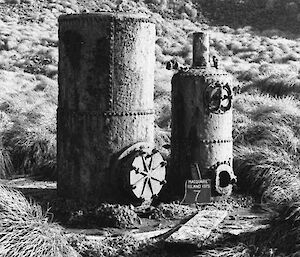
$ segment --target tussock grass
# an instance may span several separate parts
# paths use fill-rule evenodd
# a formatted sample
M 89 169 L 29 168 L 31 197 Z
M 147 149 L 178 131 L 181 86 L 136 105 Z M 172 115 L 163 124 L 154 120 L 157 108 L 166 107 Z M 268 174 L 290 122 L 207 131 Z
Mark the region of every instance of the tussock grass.
M 2 146 L 0 146 L 0 178 L 8 178 L 12 175 L 14 170 L 13 169 L 13 165 L 10 156 L 9 152 Z
M 291 35 L 277 29 L 258 32 L 251 27 L 232 28 L 227 26 L 219 28 L 206 25 L 193 23 L 197 15 L 200 20 L 200 9 L 212 10 L 221 19 L 232 15 L 224 15 L 224 10 L 234 10 L 231 5 L 252 15 L 248 8 L 244 9 L 243 2 L 254 3 L 250 7 L 259 9 L 259 14 L 265 14 L 265 1 L 199 1 L 198 10 L 191 0 L 179 1 L 152 0 L 136 3 L 129 1 L 128 5 L 152 14 L 156 22 L 157 32 L 156 51 L 157 63 L 155 87 L 156 129 L 156 141 L 159 146 L 170 143 L 170 80 L 173 74 L 165 70 L 164 63 L 175 57 L 180 63 L 191 64 L 191 36 L 193 31 L 204 29 L 211 32 L 211 53 L 217 55 L 223 67 L 245 85 L 242 89 L 243 93 L 236 98 L 234 106 L 234 126 L 233 131 L 234 141 L 235 169 L 239 179 L 240 187 L 254 195 L 264 203 L 271 204 L 278 215 L 278 223 L 282 222 L 281 230 L 277 233 L 278 237 L 288 230 L 291 235 L 297 235 L 299 216 L 299 178 L 300 106 L 298 102 L 300 91 L 299 65 L 300 55 L 299 39 L 290 39 Z M 11 173 L 13 163 L 15 173 L 25 174 L 42 172 L 46 170 L 51 174 L 55 169 L 55 114 L 57 94 L 57 84 L 54 80 L 57 74 L 57 45 L 56 16 L 63 12 L 67 2 L 58 0 L 57 4 L 45 3 L 46 7 L 57 9 L 57 13 L 42 11 L 40 17 L 45 20 L 28 27 L 15 21 L 5 23 L 0 21 L 0 67 L 7 71 L 0 71 L 1 80 L 0 91 L 0 111 L 8 118 L 4 126 L 0 126 L 3 143 L 0 153 L 0 174 L 7 175 Z M 111 11 L 116 8 L 117 1 L 86 3 L 91 11 L 100 8 Z M 231 250 L 223 249 L 229 256 L 248 248 L 240 245 Z M 28 225 L 27 230 L 34 234 L 38 232 Z M 77 4 L 68 2 L 69 8 Z M 291 225 L 295 225 L 294 231 L 289 229 Z M 277 7 L 267 6 L 274 11 Z M 225 7 L 217 9 L 215 7 L 220 5 Z M 16 71 L 27 71 L 27 73 L 22 73 Z
M 251 124 L 242 132 L 244 133 L 239 135 L 235 138 L 235 142 L 240 143 L 246 145 L 255 145 L 260 146 L 269 145 L 273 147 L 280 147 L 288 152 L 292 152 L 297 153 L 299 149 L 300 142 L 294 133 L 292 128 L 286 126 L 280 127 L 280 124 L 275 124 L 264 122 L 256 122 L 258 123 Z
M 14 170 L 9 151 L 4 147 L 3 142 L 3 135 L 0 135 L 0 178 L 9 178 L 12 174 Z M 0 111 L 0 131 L 3 131 L 8 125 L 9 127 L 10 120 L 8 116 L 3 112 Z
M 1 90 L 0 99 L 0 130 L 2 141 L 2 174 L 25 174 L 40 175 L 42 172 L 44 176 L 52 179 L 55 177 L 56 151 L 56 122 L 55 118 L 56 114 L 57 90 L 57 84 L 52 80 L 42 75 L 35 76 L 30 74 L 20 72 L 16 73 L 4 71 L 0 71 L 0 77 L 3 78 L 3 82 L 0 86 Z
M 144 12 L 151 14 L 156 23 L 158 37 L 156 43 L 157 68 L 155 86 L 155 105 L 157 112 L 156 124 L 161 128 L 168 129 L 170 122 L 170 84 L 171 72 L 165 71 L 164 62 L 174 58 L 185 64 L 191 64 L 191 46 L 192 32 L 203 29 L 211 31 L 211 52 L 221 58 L 219 63 L 242 81 L 251 82 L 259 78 L 262 85 L 257 85 L 261 91 L 268 92 L 276 91 L 274 95 L 292 95 L 298 87 L 298 82 L 293 84 L 287 83 L 285 78 L 280 81 L 276 78 L 278 86 L 259 69 L 267 61 L 271 61 L 270 69 L 280 70 L 284 65 L 291 66 L 290 61 L 298 62 L 300 49 L 296 40 L 286 39 L 287 33 L 279 31 L 268 34 L 259 33 L 249 26 L 236 29 L 225 26 L 220 28 L 192 22 L 197 18 L 201 19 L 201 10 L 200 6 L 205 7 L 204 3 L 197 5 L 192 1 L 169 1 L 156 0 L 136 3 L 131 1 L 127 2 L 128 8 L 136 8 Z M 44 125 L 40 130 L 31 127 L 40 125 L 40 120 L 46 118 L 47 108 L 41 108 L 45 102 L 52 110 L 56 110 L 57 88 L 57 83 L 50 78 L 56 79 L 57 74 L 58 54 L 57 48 L 58 40 L 56 27 L 57 23 L 56 16 L 64 12 L 67 7 L 78 11 L 78 5 L 76 1 L 70 2 L 59 1 L 55 4 L 51 3 L 44 3 L 40 10 L 40 23 L 21 24 L 14 21 L 1 23 L 2 28 L 0 34 L 0 67 L 6 70 L 17 71 L 26 71 L 36 75 L 20 77 L 3 86 L 4 97 L 0 99 L 0 109 L 10 116 L 21 114 L 27 116 L 21 127 L 27 127 L 19 132 L 15 131 L 16 126 L 6 130 L 6 134 L 12 135 L 9 142 L 5 142 L 10 150 L 11 158 L 14 165 L 22 174 L 44 168 L 52 171 L 55 160 L 52 153 L 56 147 L 53 141 L 55 129 L 47 130 Z M 86 7 L 91 10 L 101 9 L 111 11 L 116 9 L 118 1 L 110 1 L 85 3 Z M 20 90 L 15 86 L 26 80 L 25 89 Z M 47 8 L 56 9 L 57 13 L 48 12 Z M 14 77 L 14 73 L 1 76 Z M 252 131 L 256 131 L 261 128 L 253 127 Z M 288 143 L 292 142 L 293 138 L 288 138 Z M 264 130 L 269 129 L 263 125 Z M 252 62 L 257 58 L 257 63 Z M 14 143 L 17 147 L 14 151 Z M 291 145 L 295 149 L 295 143 Z
M 56 162 L 56 137 L 46 126 L 38 127 L 33 126 L 29 126 L 21 120 L 15 120 L 14 124 L 10 130 L 5 132 L 4 139 L 4 144 L 8 146 L 9 148 L 10 155 L 14 165 L 15 173 L 22 174 L 42 175 L 49 178 L 55 176 Z
M 129 206 L 114 204 L 101 203 L 100 205 L 96 206 L 90 206 L 84 207 L 80 206 L 80 209 L 76 208 L 76 209 L 71 210 L 71 215 L 68 220 L 67 224 L 72 227 L 85 228 L 95 228 L 95 227 L 99 228 L 103 227 L 126 228 L 131 228 L 135 227 L 141 223 L 137 215 L 131 207 Z
M 113 257 L 122 256 L 168 256 L 164 250 L 164 255 L 158 254 L 163 251 L 158 247 L 152 246 L 151 242 L 147 242 L 135 239 L 130 236 L 124 236 L 113 238 L 108 237 L 102 240 L 90 240 L 86 237 L 82 235 L 77 235 L 71 234 L 67 236 L 70 243 L 81 255 L 83 257 L 100 257 L 109 256 Z
M 29 203 L 21 193 L 6 188 L 0 185 L 0 191 L 1 195 L 0 202 L 0 256 L 7 257 L 37 257 L 43 256 L 56 257 L 79 256 L 75 250 L 70 246 L 64 237 L 62 228 L 55 224 L 48 223 L 48 218 L 42 211 L 41 207 L 34 203 Z
M 289 155 L 286 152 L 275 149 L 277 148 L 259 147 L 241 147 L 235 147 L 234 156 L 235 154 L 235 171 L 237 174 L 240 187 L 245 191 L 255 196 L 263 202 L 271 204 L 277 202 L 285 201 L 285 194 L 280 192 L 289 192 L 283 191 L 287 189 L 291 192 L 292 188 L 296 185 L 298 189 L 297 183 L 300 183 L 297 172 L 295 169 L 297 162 Z M 274 195 L 274 187 L 278 191 Z
M 156 142 L 159 147 L 170 143 L 170 79 L 172 74 L 164 69 L 164 63 L 175 57 L 180 63 L 191 64 L 191 32 L 205 28 L 211 32 L 211 53 L 218 56 L 221 66 L 246 85 L 242 88 L 243 94 L 239 95 L 235 101 L 234 112 L 234 140 L 235 170 L 237 174 L 240 188 L 256 196 L 258 201 L 269 205 L 277 215 L 273 222 L 273 231 L 268 235 L 271 243 L 290 253 L 297 253 L 299 242 L 300 199 L 299 176 L 300 108 L 296 98 L 300 96 L 299 81 L 299 66 L 300 54 L 299 40 L 285 39 L 291 35 L 279 30 L 266 30 L 260 33 L 256 32 L 250 26 L 236 29 L 226 26 L 219 28 L 192 23 L 198 12 L 191 1 L 176 1 L 153 0 L 129 4 L 147 12 L 154 11 L 153 17 L 156 21 L 157 33 L 156 51 L 157 63 L 155 87 L 156 129 Z M 3 137 L 3 146 L 0 151 L 0 175 L 6 176 L 12 173 L 27 174 L 53 173 L 55 169 L 55 115 L 57 92 L 57 84 L 54 80 L 57 75 L 57 45 L 56 16 L 63 11 L 67 1 L 57 1 L 57 13 L 47 12 L 41 14 L 42 21 L 29 27 L 16 22 L 4 23 L 0 21 L 0 68 L 14 72 L 9 73 L 1 71 L 0 100 L 0 109 L 8 118 L 0 132 Z M 0 243 L 3 256 L 72 256 L 72 251 L 63 237 L 61 229 L 56 225 L 47 223 L 47 219 L 38 208 L 21 200 L 18 195 L 7 197 L 4 192 L 4 198 L 0 200 L 0 224 Z M 109 256 L 129 255 L 138 247 L 138 243 L 132 239 L 98 242 L 97 246 L 81 238 L 69 242 L 84 256 Z M 204 251 L 201 256 L 249 256 L 257 254 L 250 244 L 246 243 Z M 94 10 L 100 8 L 110 11 L 116 9 L 116 1 L 95 2 Z M 211 5 L 214 1 L 199 1 L 200 6 Z M 166 148 L 164 154 L 169 157 L 169 152 Z M 28 72 L 21 75 L 17 71 Z M 218 9 L 224 14 L 224 8 Z M 272 256 L 267 252 L 263 256 Z
M 273 211 L 274 217 L 271 223 L 271 230 L 265 235 L 263 240 L 268 240 L 270 246 L 275 247 L 280 252 L 291 254 L 299 252 L 300 218 L 300 179 L 299 175 L 300 171 L 300 163 L 299 159 L 300 145 L 299 123 L 300 113 L 300 106 L 298 101 L 291 97 L 275 98 L 269 95 L 258 94 L 250 95 L 244 93 L 237 98 L 235 103 L 234 142 L 234 168 L 238 178 L 240 188 L 245 191 L 255 196 L 257 200 Z
M 279 186 L 286 189 L 293 186 L 298 179 L 294 180 L 299 172 L 299 164 L 298 155 L 300 148 L 299 126 L 300 114 L 299 105 L 297 101 L 292 98 L 277 99 L 270 96 L 242 94 L 235 102 L 234 129 L 233 133 L 235 149 L 234 150 L 236 171 L 240 177 L 240 181 L 245 181 L 244 187 L 247 188 L 246 184 L 248 183 L 248 190 L 256 194 L 261 196 L 267 189 L 272 191 L 274 187 Z M 273 195 L 269 193 L 266 195 Z
M 259 80 L 254 83 L 255 87 L 259 88 L 262 92 L 268 93 L 277 96 L 295 95 L 298 99 L 300 95 L 300 82 L 299 78 L 286 76 L 284 78 L 276 76 L 269 76 L 269 77 Z
M 240 244 L 236 245 L 219 247 L 214 249 L 206 250 L 200 252 L 196 255 L 194 256 L 201 257 L 240 257 L 251 256 L 250 253 L 252 252 L 249 248 L 249 247 L 244 244 Z
M 297 101 L 291 98 L 277 99 L 261 95 L 252 96 L 250 95 L 245 95 L 236 100 L 235 107 L 234 129 L 233 131 L 234 141 L 237 146 L 267 146 L 270 148 L 276 148 L 281 151 L 294 155 L 298 153 L 300 148 L 299 126 L 298 124 L 300 120 L 300 114 Z

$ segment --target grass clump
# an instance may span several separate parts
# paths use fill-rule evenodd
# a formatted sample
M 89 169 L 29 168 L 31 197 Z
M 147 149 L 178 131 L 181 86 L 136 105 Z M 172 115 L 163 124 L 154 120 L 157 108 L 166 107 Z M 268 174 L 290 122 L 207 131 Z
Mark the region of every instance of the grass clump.
M 234 126 L 233 131 L 235 150 L 235 171 L 239 178 L 240 188 L 256 196 L 260 202 L 271 204 L 278 214 L 277 222 L 282 222 L 281 230 L 276 235 L 281 235 L 287 231 L 291 236 L 299 234 L 299 183 L 300 115 L 299 104 L 296 100 L 300 96 L 299 67 L 300 53 L 299 42 L 289 34 L 279 30 L 285 26 L 282 20 L 293 8 L 285 8 L 284 0 L 272 1 L 247 1 L 230 0 L 194 1 L 187 0 L 183 1 L 148 0 L 138 2 L 128 1 L 128 8 L 142 10 L 151 14 L 156 23 L 157 30 L 156 51 L 157 63 L 155 80 L 156 142 L 160 147 L 170 143 L 170 126 L 171 114 L 170 83 L 173 73 L 165 70 L 165 62 L 175 59 L 184 64 L 191 64 L 191 32 L 203 29 L 208 30 L 211 36 L 211 53 L 218 57 L 222 66 L 244 84 L 241 95 L 236 97 L 234 108 Z M 58 60 L 56 18 L 67 6 L 75 10 L 75 4 L 93 11 L 99 10 L 116 11 L 118 1 L 75 1 L 71 2 L 57 1 L 57 5 L 43 2 L 41 8 L 40 23 L 26 26 L 26 22 L 1 22 L 2 28 L 0 35 L 0 69 L 1 82 L 0 110 L 8 119 L 4 126 L 0 125 L 0 132 L 3 138 L 0 150 L 0 175 L 6 176 L 12 173 L 25 174 L 55 173 L 55 112 L 57 101 L 57 85 L 56 81 Z M 107 207 L 91 214 L 100 222 L 105 215 L 128 217 L 129 212 L 114 213 L 115 208 Z M 202 13 L 225 25 L 220 28 L 191 22 L 201 18 Z M 241 244 L 231 250 L 223 249 L 226 254 L 234 256 L 235 252 L 254 252 Z M 27 230 L 35 235 L 41 232 L 52 233 L 50 228 L 39 232 L 29 224 Z M 163 209 L 158 215 L 172 215 L 174 210 Z M 287 20 L 287 28 L 291 22 L 299 29 L 292 14 Z M 80 211 L 73 218 L 83 218 Z M 105 222 L 118 224 L 119 219 Z M 51 12 L 45 12 L 46 6 L 51 8 Z M 266 30 L 261 32 L 255 30 L 258 27 Z M 169 157 L 169 151 L 165 148 L 165 155 Z M 52 14 L 52 8 L 57 10 L 56 15 Z M 274 30 L 269 24 L 278 26 Z M 14 231 L 21 231 L 17 226 Z M 210 257 L 214 252 L 208 252 Z M 289 29 L 297 29 L 293 26 Z
M 264 235 L 263 240 L 268 242 L 270 249 L 275 248 L 284 254 L 298 254 L 300 241 L 299 239 L 300 231 L 300 193 L 300 176 L 299 178 L 300 166 L 299 156 L 300 148 L 300 136 L 299 131 L 300 107 L 298 101 L 290 97 L 276 98 L 269 95 L 261 94 L 250 94 L 244 93 L 235 100 L 234 143 L 234 165 L 235 171 L 238 177 L 239 188 L 255 196 L 257 201 L 268 207 L 273 212 L 274 216 L 272 220 L 270 230 Z M 257 256 L 273 256 L 271 255 L 254 255 Z
M 209 249 L 201 251 L 197 254 L 197 257 L 248 257 L 252 256 L 251 253 L 252 252 L 250 248 L 244 244 L 239 244 L 237 245 L 235 247 L 235 245 L 219 247 L 214 249 Z
M 0 185 L 0 190 L 1 194 L 0 205 L 0 256 L 7 257 L 42 257 L 40 256 L 49 257 L 72 257 L 79 256 L 77 252 L 72 248 L 64 237 L 63 230 L 60 226 L 48 222 L 47 215 L 43 213 L 41 207 L 38 205 L 33 203 L 29 203 L 21 193 L 6 188 Z
M 54 179 L 56 170 L 56 139 L 55 134 L 52 134 L 47 128 L 43 127 L 38 128 L 33 126 L 29 126 L 25 123 L 19 120 L 15 120 L 13 125 L 11 129 L 5 133 L 4 138 L 4 143 L 8 149 L 14 166 L 15 174 L 20 174 L 41 175 L 46 178 L 50 178 Z
M 2 138 L 0 138 L 0 178 L 8 178 L 12 175 L 13 171 L 13 165 L 10 156 L 9 152 L 5 149 L 3 145 Z
M 150 216 L 151 219 L 176 219 L 180 218 L 182 219 L 187 217 L 197 212 L 197 210 L 188 206 L 183 206 L 178 204 L 172 203 L 168 204 L 161 204 L 156 208 L 153 211 Z
M 5 149 L 4 150 L 3 145 L 0 149 L 0 178 L 8 178 L 12 175 L 13 171 L 13 166 L 12 161 L 11 161 L 9 152 Z
M 266 147 L 244 147 L 240 146 L 235 148 L 235 170 L 239 178 L 240 188 L 249 193 L 256 196 L 261 201 L 268 203 L 277 203 L 284 200 L 285 195 L 279 194 L 281 188 L 285 190 L 294 187 L 299 181 L 297 178 L 295 167 L 298 163 L 293 158 L 284 152 Z M 278 193 L 274 194 L 273 188 L 277 188 Z
M 135 226 L 139 223 L 139 219 L 137 215 L 134 211 L 133 206 L 125 206 L 109 204 L 102 204 L 95 210 L 95 215 L 98 221 L 97 223 L 101 226 L 109 226 L 121 228 L 131 227 Z
M 57 84 L 52 80 L 42 75 L 35 76 L 27 73 L 20 72 L 16 73 L 4 71 L 0 71 L 0 76 L 2 80 L 0 99 L 0 129 L 2 144 L 2 173 L 17 175 L 42 175 L 51 179 L 55 179 L 56 149 L 56 120 Z
M 289 98 L 277 99 L 270 96 L 260 95 L 254 95 L 242 94 L 235 102 L 235 117 L 233 134 L 234 140 L 235 169 L 240 179 L 241 187 L 260 197 L 268 192 L 268 197 L 272 197 L 271 188 L 279 186 L 286 189 L 293 186 L 299 170 L 299 161 L 297 156 L 300 149 L 300 144 L 299 127 L 298 122 L 300 118 L 299 113 L 299 106 L 296 100 Z M 277 202 L 277 199 L 271 200 Z
M 70 234 L 72 235 L 68 235 L 68 240 L 73 247 L 79 252 L 82 257 L 98 257 L 111 256 L 109 257 L 116 256 L 130 256 L 133 252 L 137 250 L 141 243 L 134 239 L 128 236 L 126 237 L 111 238 L 107 238 L 102 240 L 89 240 L 86 236 L 80 235 Z
M 10 154 L 8 150 L 4 147 L 3 142 L 3 135 L 1 135 L 0 138 L 0 178 L 8 178 L 12 175 L 14 170 Z M 0 120 L 1 118 L 0 125 L 0 131 L 3 131 L 7 125 L 11 122 L 7 114 L 1 111 L 0 110 Z
M 276 74 L 266 77 L 262 78 L 255 81 L 254 82 L 253 86 L 254 86 L 259 89 L 264 93 L 268 93 L 275 96 L 285 96 L 292 95 L 298 98 L 300 97 L 300 80 L 298 76 L 291 76 L 288 74 Z
M 82 207 L 71 206 L 69 212 L 68 218 L 66 222 L 68 226 L 73 227 L 92 227 L 90 228 L 97 227 L 130 228 L 140 226 L 140 220 L 134 210 L 134 207 L 125 205 L 103 203 L 99 205 L 94 205 Z
M 68 236 L 68 240 L 73 247 L 80 253 L 82 257 L 115 257 L 119 256 L 134 257 L 157 257 L 164 256 L 168 257 L 181 256 L 186 256 L 186 251 L 184 255 L 184 253 L 179 253 L 167 248 L 164 242 L 157 240 L 152 239 L 148 240 L 138 240 L 130 236 L 107 237 L 107 238 L 100 240 L 93 240 L 86 237 L 86 236 L 70 234 Z

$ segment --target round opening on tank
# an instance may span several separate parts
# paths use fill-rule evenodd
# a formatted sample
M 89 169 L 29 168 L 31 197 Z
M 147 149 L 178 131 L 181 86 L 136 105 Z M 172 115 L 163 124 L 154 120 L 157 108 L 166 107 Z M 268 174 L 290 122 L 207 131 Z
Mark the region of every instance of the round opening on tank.
M 228 186 L 230 184 L 231 180 L 230 174 L 225 170 L 224 170 L 220 172 L 219 175 L 219 186 L 223 188 L 224 187 Z
M 215 182 L 215 186 L 216 192 L 222 195 L 230 195 L 232 191 L 233 185 L 234 184 L 236 183 L 236 177 L 233 172 L 232 167 L 227 164 L 222 164 L 217 167 L 215 176 L 216 176 Z

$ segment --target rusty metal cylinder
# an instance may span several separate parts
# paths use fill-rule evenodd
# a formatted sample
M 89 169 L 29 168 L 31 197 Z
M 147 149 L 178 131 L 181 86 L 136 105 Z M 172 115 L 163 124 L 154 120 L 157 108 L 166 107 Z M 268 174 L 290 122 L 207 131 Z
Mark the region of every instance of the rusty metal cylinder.
M 193 45 L 194 49 L 193 66 L 187 70 L 182 70 L 175 74 L 172 79 L 172 123 L 171 152 L 172 168 L 169 179 L 180 194 L 183 192 L 184 182 L 188 179 L 200 179 L 198 172 L 195 170 L 200 170 L 200 175 L 202 179 L 212 179 L 213 189 L 216 194 L 230 194 L 232 190 L 232 183 L 236 180 L 232 170 L 233 152 L 232 129 L 232 77 L 224 71 L 210 66 L 209 57 L 209 35 L 205 33 L 195 33 Z
M 59 96 L 57 116 L 57 138 L 58 186 L 58 193 L 63 197 L 92 202 L 97 201 L 108 201 L 119 196 L 117 192 L 111 192 L 110 169 L 113 156 L 133 144 L 139 142 L 154 143 L 154 119 L 153 102 L 154 80 L 155 50 L 155 25 L 150 19 L 142 15 L 117 13 L 99 13 L 95 14 L 64 15 L 59 17 Z
M 209 35 L 206 33 L 198 32 L 193 34 L 193 61 L 192 66 L 195 67 L 205 67 L 209 66 Z

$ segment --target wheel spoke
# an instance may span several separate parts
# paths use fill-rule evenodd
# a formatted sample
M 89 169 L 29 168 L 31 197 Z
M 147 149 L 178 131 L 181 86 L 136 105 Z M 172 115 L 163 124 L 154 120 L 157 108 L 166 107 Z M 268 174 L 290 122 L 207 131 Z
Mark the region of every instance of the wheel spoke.
M 153 177 L 151 177 L 151 179 L 156 181 L 160 183 L 161 183 L 163 182 Z
M 150 158 L 149 169 L 150 172 L 152 169 L 152 164 L 153 160 L 152 156 L 150 156 L 151 160 Z
M 163 164 L 162 163 L 158 163 L 160 164 L 158 165 L 154 168 L 151 170 L 155 170 L 160 167 L 163 167 Z
M 141 178 L 133 184 L 130 186 L 134 186 L 142 180 L 145 178 L 143 177 Z
M 152 186 L 150 179 L 149 178 L 148 183 L 149 187 L 152 194 L 153 196 L 154 194 Z
M 149 170 L 146 163 L 144 156 L 142 154 L 141 158 L 142 156 L 143 164 L 144 168 L 147 173 L 149 173 Z
M 143 188 L 141 194 L 141 198 L 145 190 L 146 184 L 147 184 L 148 178 L 145 178 Z
M 152 155 L 151 170 L 152 171 L 158 168 L 161 164 L 163 160 L 160 154 L 158 153 L 156 153 Z

